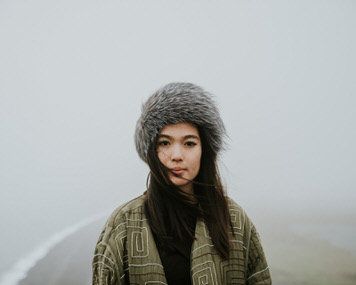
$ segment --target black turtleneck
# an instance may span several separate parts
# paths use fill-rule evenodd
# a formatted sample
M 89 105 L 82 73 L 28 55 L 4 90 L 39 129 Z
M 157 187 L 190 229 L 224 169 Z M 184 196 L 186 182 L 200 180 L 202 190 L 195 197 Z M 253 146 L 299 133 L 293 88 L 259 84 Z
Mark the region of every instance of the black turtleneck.
M 154 236 L 157 247 L 165 273 L 167 281 L 169 285 L 191 285 L 190 268 L 190 260 L 191 250 L 193 239 L 188 233 L 185 233 L 183 241 L 182 241 L 176 237 L 158 237 L 155 233 Z M 195 232 L 196 219 L 191 219 L 193 220 L 188 221 L 188 225 L 192 232 Z

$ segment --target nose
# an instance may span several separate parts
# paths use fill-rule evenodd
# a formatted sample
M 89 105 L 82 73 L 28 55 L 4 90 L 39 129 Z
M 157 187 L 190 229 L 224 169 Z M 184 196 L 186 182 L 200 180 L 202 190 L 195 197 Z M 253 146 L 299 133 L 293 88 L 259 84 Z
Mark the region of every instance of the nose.
M 176 145 L 172 147 L 171 158 L 172 161 L 182 161 L 183 159 L 183 153 L 181 147 L 178 145 Z

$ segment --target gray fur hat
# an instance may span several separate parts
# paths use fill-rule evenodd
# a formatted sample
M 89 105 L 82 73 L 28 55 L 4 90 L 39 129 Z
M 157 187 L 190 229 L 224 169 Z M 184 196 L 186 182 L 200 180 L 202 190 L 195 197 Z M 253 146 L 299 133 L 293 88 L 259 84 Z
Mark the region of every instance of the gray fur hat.
M 220 116 L 219 111 L 211 95 L 198 86 L 191 83 L 179 83 L 169 83 L 158 90 L 142 105 L 142 113 L 136 124 L 135 139 L 136 149 L 141 159 L 146 162 L 148 151 L 151 145 L 161 130 L 167 125 L 186 122 L 206 130 L 207 140 L 210 144 L 212 149 L 217 153 L 224 148 L 223 136 L 226 134 L 224 124 Z

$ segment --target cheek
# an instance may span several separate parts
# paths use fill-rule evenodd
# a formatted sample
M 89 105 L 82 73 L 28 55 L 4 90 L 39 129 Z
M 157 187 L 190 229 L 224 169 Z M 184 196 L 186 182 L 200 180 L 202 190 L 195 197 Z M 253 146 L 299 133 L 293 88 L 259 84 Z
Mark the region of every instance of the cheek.
M 194 158 L 193 162 L 192 162 L 194 165 L 195 170 L 198 172 L 200 169 L 201 157 L 201 153 L 197 153 L 195 157 Z
M 157 154 L 158 157 L 160 161 L 163 165 L 166 165 L 167 157 L 162 151 L 158 151 Z

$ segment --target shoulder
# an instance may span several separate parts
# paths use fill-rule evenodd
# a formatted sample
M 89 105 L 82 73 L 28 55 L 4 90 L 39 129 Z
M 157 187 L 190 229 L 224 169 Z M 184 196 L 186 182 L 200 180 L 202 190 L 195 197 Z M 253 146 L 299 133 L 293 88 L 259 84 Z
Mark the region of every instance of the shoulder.
M 247 230 L 249 231 L 253 225 L 252 222 L 249 217 L 246 213 L 242 206 L 241 206 L 232 199 L 229 197 L 227 197 L 227 202 L 231 218 L 231 221 L 236 228 Z
M 103 241 L 107 241 L 112 238 L 114 232 L 121 232 L 126 230 L 128 220 L 145 219 L 145 214 L 144 207 L 145 197 L 144 193 L 143 195 L 137 197 L 117 207 L 107 220 L 102 231 L 102 233 L 99 239 Z
M 232 199 L 229 197 L 227 197 L 227 203 L 230 213 L 230 215 L 233 215 L 235 213 L 240 213 L 240 214 L 245 220 L 245 218 L 249 219 L 248 218 L 246 214 L 246 213 L 242 207 Z
M 144 215 L 144 209 L 145 195 L 141 195 L 121 205 L 114 210 L 114 211 L 110 216 L 107 222 L 108 227 L 113 227 L 118 226 L 119 223 L 123 220 L 130 218 L 130 216 L 135 215 Z
M 227 199 L 227 202 L 229 209 L 232 208 L 238 209 L 243 211 L 243 208 L 232 199 L 229 197 L 225 198 Z
M 112 213 L 111 218 L 115 219 L 115 217 L 129 213 L 142 210 L 144 206 L 145 198 L 146 196 L 143 194 L 123 204 L 116 208 L 114 212 Z

